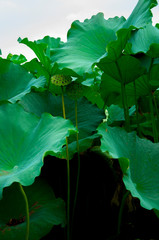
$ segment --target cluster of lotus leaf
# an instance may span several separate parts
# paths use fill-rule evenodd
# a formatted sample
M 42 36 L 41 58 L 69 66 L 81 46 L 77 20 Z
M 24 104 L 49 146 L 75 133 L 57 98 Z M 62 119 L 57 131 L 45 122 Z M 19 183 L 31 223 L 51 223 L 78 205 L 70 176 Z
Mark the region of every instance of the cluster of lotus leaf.
M 40 40 L 30 41 L 26 38 L 18 39 L 19 43 L 24 44 L 34 51 L 36 58 L 29 61 L 22 55 L 10 55 L 5 59 L 0 57 L 0 200 L 0 239 L 23 239 L 26 224 L 25 219 L 25 208 L 19 189 L 18 182 L 23 186 L 29 201 L 30 221 L 30 240 L 39 240 L 48 233 L 54 225 L 65 225 L 65 204 L 63 200 L 55 197 L 52 189 L 40 176 L 45 156 L 50 155 L 60 158 L 66 158 L 66 137 L 68 137 L 68 145 L 70 161 L 77 151 L 76 142 L 76 133 L 79 132 L 79 152 L 83 152 L 98 143 L 100 150 L 113 159 L 118 159 L 123 173 L 123 179 L 126 189 L 130 191 L 133 197 L 138 197 L 143 208 L 159 210 L 159 114 L 159 24 L 152 26 L 152 15 L 151 8 L 157 5 L 157 0 L 139 0 L 136 6 L 128 18 L 120 17 L 105 19 L 101 12 L 82 22 L 74 21 L 69 29 L 66 42 L 62 42 L 60 39 L 47 36 Z M 67 119 L 63 119 L 61 96 L 64 91 L 66 114 Z M 78 131 L 75 124 L 75 102 L 77 101 Z M 106 109 L 108 113 L 107 119 L 105 113 Z

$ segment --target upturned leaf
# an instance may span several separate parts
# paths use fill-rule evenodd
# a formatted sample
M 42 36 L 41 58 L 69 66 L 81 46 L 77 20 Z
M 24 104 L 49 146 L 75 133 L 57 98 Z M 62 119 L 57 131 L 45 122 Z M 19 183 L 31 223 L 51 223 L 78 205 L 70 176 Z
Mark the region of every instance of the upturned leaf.
M 129 51 L 127 46 L 126 51 L 130 54 L 144 53 L 154 58 L 157 57 L 159 57 L 159 30 L 158 28 L 151 25 L 152 24 L 147 24 L 144 28 L 140 29 L 139 30 L 132 33 L 131 37 L 128 42 L 129 46 Z
M 152 23 L 152 14 L 151 9 L 157 5 L 158 4 L 156 0 L 139 0 L 137 4 L 132 12 L 126 21 L 123 25 L 123 28 L 130 28 L 128 27 L 132 26 L 136 28 L 141 28 L 145 26 L 149 23 Z

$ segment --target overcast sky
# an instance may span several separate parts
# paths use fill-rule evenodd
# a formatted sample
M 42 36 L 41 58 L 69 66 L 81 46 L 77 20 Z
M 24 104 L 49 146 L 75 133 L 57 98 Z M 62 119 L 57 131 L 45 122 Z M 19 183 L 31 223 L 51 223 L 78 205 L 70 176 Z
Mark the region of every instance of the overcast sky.
M 17 40 L 20 36 L 22 38 L 26 37 L 30 40 L 35 40 L 40 39 L 47 35 L 54 37 L 60 37 L 64 41 L 66 41 L 67 32 L 71 24 L 74 20 L 78 20 L 82 21 L 87 18 L 89 18 L 93 15 L 99 12 L 103 12 L 106 20 L 110 17 L 120 16 L 128 17 L 139 0 L 0 0 L 0 11 L 1 9 L 0 18 L 0 48 L 4 57 L 6 57 L 10 51 L 13 54 L 18 54 L 22 53 L 28 58 L 26 59 L 31 59 L 34 55 L 31 50 L 22 44 L 18 44 Z M 153 20 L 154 24 L 159 21 L 159 5 L 153 9 Z

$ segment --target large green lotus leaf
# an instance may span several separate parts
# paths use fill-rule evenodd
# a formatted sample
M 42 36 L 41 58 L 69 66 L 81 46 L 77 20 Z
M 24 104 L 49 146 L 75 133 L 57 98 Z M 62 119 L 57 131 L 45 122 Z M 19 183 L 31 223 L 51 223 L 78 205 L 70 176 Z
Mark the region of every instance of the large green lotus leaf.
M 98 133 L 102 135 L 101 142 L 101 151 L 109 153 L 110 157 L 114 158 L 118 158 L 120 163 L 120 159 L 128 159 L 129 163 L 129 167 L 124 175 L 123 180 L 128 191 L 130 191 L 133 196 L 140 199 L 141 206 L 149 210 L 154 208 L 159 210 L 159 157 L 158 159 L 159 153 L 159 143 L 153 143 L 146 139 L 142 139 L 137 136 L 135 132 L 128 133 L 123 129 L 115 127 L 114 128 L 108 127 L 106 123 L 102 123 L 98 128 Z
M 150 24 L 147 24 L 143 29 L 139 29 L 139 30 L 132 33 L 131 37 L 128 42 L 131 44 L 129 51 L 127 47 L 128 52 L 132 54 L 140 53 L 141 52 L 149 54 L 152 57 L 159 57 L 159 29 L 155 27 Z
M 93 135 L 95 139 L 98 136 L 95 133 L 97 127 L 102 121 L 105 117 L 104 112 L 104 110 L 100 109 L 95 105 L 91 104 L 86 98 L 80 98 L 77 102 L 78 130 L 79 128 L 79 143 L 81 147 L 81 152 L 84 148 L 82 147 L 85 141 L 85 147 L 88 148 L 92 142 L 93 140 Z M 32 93 L 26 95 L 19 103 L 23 106 L 26 111 L 31 112 L 39 116 L 44 112 L 46 112 L 50 113 L 54 116 L 63 116 L 62 109 L 62 101 L 60 96 L 54 96 L 51 94 L 47 92 L 39 93 L 32 92 Z M 64 100 L 65 102 L 66 113 L 66 117 L 72 121 L 74 125 L 76 125 L 75 116 L 75 101 L 65 96 Z M 76 153 L 76 135 L 69 137 L 69 138 L 70 151 L 71 157 L 75 151 Z
M 112 78 L 120 82 L 122 82 L 126 84 L 132 82 L 138 78 L 145 73 L 146 69 L 142 67 L 140 61 L 134 57 L 130 56 L 121 56 L 116 62 L 112 62 L 108 63 L 106 58 L 99 60 L 101 61 L 97 64 L 99 68 L 105 72 L 103 73 L 105 73 Z
M 24 190 L 27 196 L 29 205 L 30 219 L 30 227 L 29 240 L 40 240 L 44 236 L 51 230 L 54 225 L 65 224 L 65 205 L 63 200 L 57 197 L 56 199 L 51 187 L 44 181 L 37 179 L 33 185 L 25 187 L 24 186 Z M 25 206 L 24 199 L 20 191 L 19 183 L 14 183 L 9 187 L 4 189 L 3 198 L 0 202 L 0 210 L 1 214 L 0 219 L 0 239 L 7 240 L 20 240 L 25 239 L 26 226 L 25 215 L 26 217 L 25 210 Z
M 65 137 L 72 133 L 75 129 L 70 121 L 66 120 L 61 117 L 54 117 L 47 113 L 45 113 L 39 118 L 31 113 L 25 112 L 23 108 L 17 104 L 11 104 L 7 103 L 0 106 L 0 173 L 0 199 L 2 196 L 2 192 L 3 188 L 10 185 L 14 182 L 19 182 L 25 186 L 32 184 L 36 176 L 39 176 L 41 168 L 43 165 L 43 159 L 45 155 L 49 151 L 53 153 L 61 152 L 62 147 L 66 142 Z
M 34 78 L 32 74 L 28 73 L 23 67 L 8 60 L 2 59 L 0 59 L 0 86 L 1 84 L 0 91 L 0 100 L 7 100 L 13 103 L 22 98 L 25 94 L 30 92 L 32 87 L 41 88 L 39 87 L 44 87 L 46 83 L 46 79 L 43 77 L 39 77 L 38 79 Z
M 101 89 L 101 95 L 106 105 L 110 106 L 112 104 L 118 105 L 122 107 L 122 102 L 121 87 L 121 83 L 112 78 L 106 74 L 103 74 L 102 76 Z M 135 80 L 136 94 L 136 99 L 137 99 L 141 96 L 146 96 L 148 95 L 150 91 L 147 75 L 144 75 Z M 126 84 L 125 88 L 127 97 L 127 102 L 129 106 L 130 107 L 134 105 L 135 105 L 135 92 L 134 83 L 132 82 L 127 84 Z
M 152 23 L 152 15 L 151 8 L 152 8 L 157 5 L 157 1 L 155 0 L 139 0 L 136 6 L 132 12 L 131 14 L 123 25 L 123 28 L 130 28 L 128 27 L 133 26 L 137 28 L 141 28 L 145 26 L 146 24 L 151 23 Z
M 63 44 L 60 48 L 56 49 L 52 57 L 52 61 L 58 63 L 61 69 L 65 67 L 74 70 L 78 74 L 82 76 L 84 72 L 88 72 L 91 70 L 91 66 L 101 58 L 106 52 L 106 48 L 107 44 L 111 41 L 116 40 L 116 33 L 122 26 L 125 19 L 124 17 L 118 18 L 119 17 L 112 18 L 105 20 L 102 13 L 98 13 L 98 14 L 94 16 L 93 15 L 91 19 L 87 19 L 83 22 L 75 21 L 72 24 L 67 36 L 67 42 Z

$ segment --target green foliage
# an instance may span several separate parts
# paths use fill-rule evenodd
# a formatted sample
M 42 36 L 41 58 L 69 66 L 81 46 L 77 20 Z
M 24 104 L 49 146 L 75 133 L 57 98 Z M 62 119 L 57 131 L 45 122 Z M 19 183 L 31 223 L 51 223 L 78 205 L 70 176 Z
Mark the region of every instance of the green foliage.
M 92 146 L 93 139 L 99 137 L 95 132 L 97 127 L 102 121 L 104 118 L 104 111 L 100 109 L 95 105 L 91 104 L 86 98 L 80 98 L 77 102 L 78 127 L 79 133 L 79 143 L 80 153 Z M 25 95 L 23 99 L 19 103 L 23 106 L 26 111 L 33 113 L 40 117 L 42 113 L 47 112 L 55 116 L 63 116 L 62 109 L 62 102 L 60 96 L 54 96 L 47 92 L 40 93 L 32 92 L 29 94 Z M 75 126 L 76 125 L 75 116 L 75 104 L 73 100 L 65 96 L 65 102 L 66 114 L 67 118 L 71 120 Z M 76 146 L 76 137 L 77 136 L 73 135 L 69 137 L 70 158 L 72 158 L 74 153 L 77 151 Z M 62 154 L 59 155 L 60 158 L 64 158 L 66 154 L 65 153 L 65 149 L 63 149 Z
M 23 185 L 29 202 L 29 211 L 32 211 L 33 202 L 38 201 L 41 207 L 30 215 L 30 228 L 29 239 L 39 239 L 47 234 L 52 229 L 53 225 L 65 223 L 65 213 L 63 200 L 55 198 L 52 188 L 39 180 L 41 176 L 41 168 L 45 165 L 44 159 L 47 154 L 60 159 L 67 159 L 67 170 L 69 175 L 69 163 L 77 153 L 79 161 L 81 155 L 88 149 L 98 149 L 107 158 L 118 159 L 123 175 L 122 179 L 127 190 L 129 190 L 132 196 L 139 199 L 143 208 L 159 210 L 159 188 L 158 184 L 159 168 L 159 77 L 159 33 L 158 24 L 153 27 L 151 8 L 158 4 L 156 0 L 139 0 L 135 8 L 127 19 L 123 17 L 115 17 L 106 20 L 101 12 L 82 22 L 74 21 L 69 29 L 66 42 L 61 42 L 60 38 L 55 38 L 47 36 L 40 40 L 30 41 L 26 38 L 17 40 L 34 51 L 36 57 L 29 62 L 23 55 L 15 55 L 9 54 L 6 59 L 0 58 L 0 199 L 0 239 L 24 239 L 26 230 L 25 205 L 18 189 L 18 184 Z M 13 226 L 8 226 L 16 219 L 21 222 Z M 71 222 L 67 216 L 67 233 L 69 230 Z M 66 214 L 69 215 L 69 196 L 68 198 Z M 77 188 L 80 183 L 79 174 L 77 180 Z M 69 233 L 66 240 L 70 240 Z M 80 160 L 78 166 L 80 171 Z
M 73 126 L 69 120 L 65 120 L 60 117 L 53 117 L 49 114 L 45 113 L 39 118 L 32 114 L 25 112 L 22 107 L 16 104 L 4 104 L 0 106 L 0 123 L 1 121 L 0 128 L 1 133 L 0 138 L 1 138 L 0 155 L 0 162 L 1 160 L 0 169 L 0 186 L 1 184 L 0 199 L 2 196 L 2 192 L 3 188 L 10 185 L 14 182 L 19 182 L 26 187 L 34 182 L 35 177 L 39 176 L 41 168 L 43 164 L 43 159 L 45 155 L 49 152 L 56 153 L 62 151 L 62 147 L 65 143 L 65 137 L 75 130 Z
M 137 136 L 135 132 L 128 133 L 123 129 L 114 127 L 114 128 L 109 127 L 105 122 L 98 127 L 99 134 L 103 135 L 102 136 L 101 143 L 101 150 L 108 153 L 112 158 L 119 158 L 119 163 L 122 158 L 122 167 L 127 164 L 127 171 L 124 171 L 124 175 L 123 180 L 128 191 L 130 191 L 133 196 L 139 198 L 141 202 L 141 205 L 147 209 L 155 209 L 159 210 L 159 203 L 158 199 L 159 193 L 158 189 L 159 189 L 158 183 L 159 169 L 159 162 L 158 158 L 159 150 L 159 143 L 153 143 L 146 139 L 142 139 Z M 129 164 L 123 163 L 123 158 L 129 159 Z
M 4 59 L 0 59 L 0 82 L 1 86 L 0 91 L 0 101 L 5 100 L 7 100 L 13 103 L 22 98 L 25 94 L 30 92 L 32 87 L 33 88 L 42 88 L 44 87 L 46 83 L 46 79 L 42 76 L 38 78 L 36 78 L 31 74 L 25 70 L 22 66 L 15 64 L 12 62 L 8 60 Z
M 53 226 L 58 224 L 65 225 L 65 205 L 63 200 L 59 198 L 56 198 L 50 186 L 46 182 L 41 180 L 42 179 L 37 179 L 33 184 L 27 187 L 23 187 L 28 197 L 30 212 L 30 234 L 29 239 L 34 240 L 39 240 L 49 232 Z M 14 240 L 16 235 L 16 240 L 20 240 L 24 239 L 25 235 L 26 222 L 25 221 L 25 207 L 18 183 L 13 183 L 9 188 L 5 188 L 3 198 L 0 202 L 1 219 L 0 220 L 0 238 L 4 240 L 8 240 L 9 239 Z

